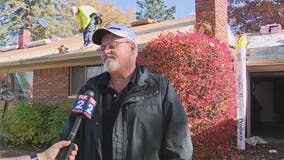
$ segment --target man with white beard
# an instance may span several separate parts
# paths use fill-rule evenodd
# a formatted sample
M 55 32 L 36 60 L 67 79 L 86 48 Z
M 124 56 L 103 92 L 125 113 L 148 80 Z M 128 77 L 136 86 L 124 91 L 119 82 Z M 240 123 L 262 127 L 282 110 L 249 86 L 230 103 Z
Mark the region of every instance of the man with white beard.
M 193 149 L 186 114 L 176 93 L 168 80 L 164 77 L 150 72 L 142 66 L 136 63 L 138 53 L 136 35 L 126 26 L 116 24 L 109 27 L 96 30 L 93 36 L 93 42 L 101 47 L 97 50 L 101 55 L 106 72 L 92 78 L 82 87 L 79 93 L 81 94 L 88 90 L 94 91 L 94 97 L 97 102 L 96 110 L 91 120 L 84 120 L 81 125 L 75 141 L 79 148 L 76 159 L 85 160 L 135 160 L 141 160 L 192 159 Z M 64 129 L 63 135 L 63 139 L 67 137 L 76 118 L 71 115 Z

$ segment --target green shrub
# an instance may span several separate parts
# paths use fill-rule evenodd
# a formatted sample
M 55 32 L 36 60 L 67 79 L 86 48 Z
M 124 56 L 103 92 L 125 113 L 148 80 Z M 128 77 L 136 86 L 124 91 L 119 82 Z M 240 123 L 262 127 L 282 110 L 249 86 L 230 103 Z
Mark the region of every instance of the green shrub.
M 1 131 L 1 126 L 0 126 L 0 145 L 6 145 L 11 143 L 11 141 L 8 135 L 2 134 L 1 133 L 3 133 L 3 131 Z
M 56 142 L 60 139 L 60 135 L 62 131 L 65 122 L 69 114 L 70 108 L 66 106 L 61 107 L 49 106 L 38 104 L 29 104 L 22 102 L 16 102 L 15 105 L 16 105 L 14 109 L 8 112 L 5 121 L 1 127 L 3 132 L 9 136 L 13 144 L 29 144 L 36 145 L 51 144 Z
M 178 32 L 176 33 L 169 33 L 161 35 L 156 39 L 150 42 L 139 56 L 138 62 L 144 65 L 152 71 L 164 75 L 169 79 L 176 90 L 180 98 L 188 116 L 194 149 L 194 159 L 222 159 L 223 156 L 226 156 L 236 141 L 237 128 L 236 117 L 236 111 L 237 107 L 236 98 L 236 86 L 232 62 L 232 57 L 227 45 L 214 38 L 211 38 L 205 35 L 196 33 L 194 34 L 190 33 Z

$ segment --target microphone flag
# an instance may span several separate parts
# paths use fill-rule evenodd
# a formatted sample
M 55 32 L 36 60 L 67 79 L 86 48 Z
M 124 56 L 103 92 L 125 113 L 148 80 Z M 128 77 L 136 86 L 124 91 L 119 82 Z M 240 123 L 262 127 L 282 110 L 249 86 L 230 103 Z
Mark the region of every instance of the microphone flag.
M 95 100 L 92 96 L 83 94 L 79 94 L 77 97 L 77 98 L 73 105 L 72 112 L 72 113 L 77 114 L 83 114 L 86 118 L 91 119 L 96 107 L 97 102 Z

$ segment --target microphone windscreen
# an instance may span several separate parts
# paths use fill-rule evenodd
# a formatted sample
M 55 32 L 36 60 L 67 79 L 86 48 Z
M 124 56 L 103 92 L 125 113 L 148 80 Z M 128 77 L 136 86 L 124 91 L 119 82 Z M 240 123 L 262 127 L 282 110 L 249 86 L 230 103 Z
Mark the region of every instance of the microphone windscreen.
M 90 90 L 87 90 L 85 93 L 85 95 L 90 95 L 88 96 L 94 97 L 94 92 Z

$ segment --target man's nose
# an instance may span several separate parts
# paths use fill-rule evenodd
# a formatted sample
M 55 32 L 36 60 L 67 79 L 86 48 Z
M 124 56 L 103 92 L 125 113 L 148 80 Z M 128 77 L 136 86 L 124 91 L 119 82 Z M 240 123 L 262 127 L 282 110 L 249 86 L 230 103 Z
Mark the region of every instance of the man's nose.
M 109 46 L 106 46 L 103 52 L 103 54 L 110 54 L 111 52 L 111 48 L 110 50 Z

